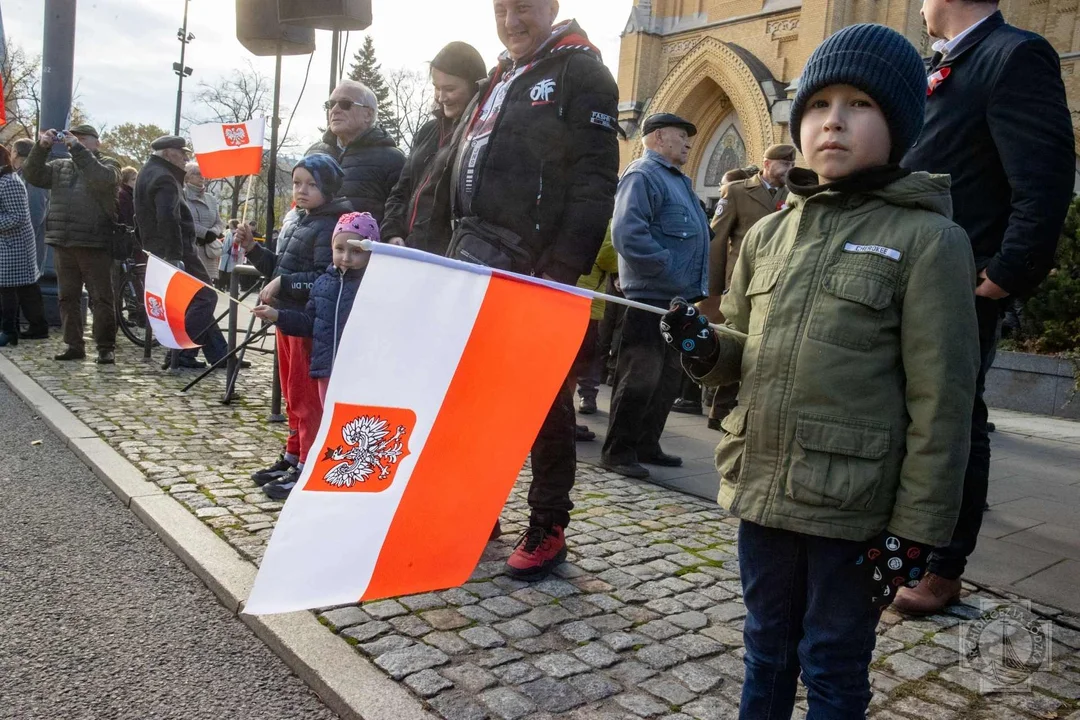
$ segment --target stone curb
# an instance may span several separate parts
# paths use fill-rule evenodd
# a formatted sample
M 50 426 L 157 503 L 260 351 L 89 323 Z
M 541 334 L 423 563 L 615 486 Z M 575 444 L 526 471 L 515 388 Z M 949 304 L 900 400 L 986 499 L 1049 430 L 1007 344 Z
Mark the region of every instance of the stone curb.
M 249 616 L 240 611 L 256 576 L 256 567 L 175 500 L 150 481 L 134 466 L 7 358 L 0 355 L 0 379 L 8 385 L 123 503 L 167 545 L 231 612 L 235 614 L 295 672 L 336 713 L 347 720 L 436 720 L 417 699 L 371 664 L 338 637 L 330 633 L 309 611 L 269 616 Z

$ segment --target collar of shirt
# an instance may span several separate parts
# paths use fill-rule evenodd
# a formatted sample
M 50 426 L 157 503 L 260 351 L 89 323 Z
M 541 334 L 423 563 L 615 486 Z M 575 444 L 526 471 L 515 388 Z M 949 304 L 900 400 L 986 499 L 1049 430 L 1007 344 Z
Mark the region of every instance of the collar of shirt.
M 950 40 L 938 40 L 932 45 L 932 49 L 935 53 L 939 53 L 946 57 L 959 45 L 961 41 L 965 38 L 987 19 L 990 15 L 976 22 Z
M 759 173 L 759 179 L 762 186 L 767 190 L 771 192 L 774 188 L 765 178 L 762 174 Z
M 682 170 L 666 158 L 661 154 L 651 149 L 646 149 L 645 153 L 645 157 L 654 160 L 668 169 L 677 174 L 682 174 Z

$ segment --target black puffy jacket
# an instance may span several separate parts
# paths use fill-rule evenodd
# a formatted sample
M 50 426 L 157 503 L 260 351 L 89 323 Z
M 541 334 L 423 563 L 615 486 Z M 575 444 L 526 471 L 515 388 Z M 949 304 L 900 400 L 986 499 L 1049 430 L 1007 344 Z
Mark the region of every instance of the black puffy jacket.
M 278 238 L 277 253 L 272 252 L 258 243 L 247 256 L 252 265 L 268 278 L 280 277 L 281 287 L 277 298 L 280 309 L 303 310 L 308 300 L 313 284 L 333 261 L 332 241 L 334 230 L 340 217 L 353 211 L 347 199 L 340 198 L 311 211 L 300 211 L 298 219 L 284 228 Z
M 438 181 L 445 170 L 449 158 L 451 141 L 456 123 L 443 116 L 441 111 L 417 132 L 412 149 L 399 179 L 386 203 L 386 211 L 381 227 L 383 241 L 396 237 L 405 238 L 406 245 L 440 255 L 445 254 L 450 240 L 451 229 L 447 217 L 443 218 L 445 222 L 432 222 L 433 209 Z
M 298 337 L 309 337 L 313 339 L 309 374 L 313 378 L 329 378 L 344 328 L 349 316 L 364 273 L 365 269 L 350 270 L 342 272 L 331 265 L 313 284 L 306 307 L 302 310 L 282 310 L 277 321 L 278 328 L 283 334 Z
M 181 259 L 194 242 L 194 225 L 191 212 L 183 197 L 182 188 L 185 171 L 162 158 L 152 155 L 139 172 L 134 193 L 135 221 L 141 245 L 148 252 L 167 260 L 176 261 Z
M 33 186 L 51 191 L 46 227 L 45 241 L 48 245 L 64 248 L 87 248 L 106 249 L 110 246 L 112 231 L 117 215 L 117 189 L 120 183 L 120 165 L 116 160 L 89 150 L 76 141 L 70 148 L 71 157 L 48 160 L 51 151 L 35 144 L 22 169 L 23 178 Z
M 387 132 L 380 127 L 373 127 L 352 142 L 343 150 L 339 147 L 337 138 L 330 132 L 325 133 L 322 141 L 309 148 L 305 155 L 323 153 L 335 158 L 344 170 L 344 180 L 340 194 L 349 200 L 356 212 L 370 212 L 380 223 L 384 215 L 384 207 L 399 177 L 405 161 L 405 156 Z
M 456 160 L 448 171 L 455 217 L 474 216 L 518 234 L 534 260 L 534 274 L 548 274 L 561 282 L 575 283 L 580 275 L 589 275 L 611 219 L 618 178 L 619 152 L 617 136 L 618 88 L 609 70 L 576 22 L 570 21 L 556 27 L 552 36 L 533 57 L 516 64 L 505 54 L 465 116 L 469 121 L 460 125 Z M 470 195 L 459 181 L 473 151 L 467 136 L 501 77 L 517 70 L 520 64 L 529 67 L 510 84 L 486 146 L 480 150 L 479 164 Z

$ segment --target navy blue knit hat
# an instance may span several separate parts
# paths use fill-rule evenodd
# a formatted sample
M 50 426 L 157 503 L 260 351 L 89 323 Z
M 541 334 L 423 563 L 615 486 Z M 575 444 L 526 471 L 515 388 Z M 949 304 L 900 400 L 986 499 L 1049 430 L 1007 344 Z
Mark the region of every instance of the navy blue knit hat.
M 307 170 L 313 177 L 321 192 L 328 201 L 334 199 L 342 187 L 344 176 L 343 170 L 337 161 L 329 155 L 322 153 L 316 153 L 305 157 L 294 166 L 294 170 L 300 168 Z
M 825 40 L 810 57 L 799 80 L 798 89 L 791 108 L 790 131 L 794 142 L 802 151 L 800 126 L 805 105 L 814 94 L 825 87 L 842 84 L 854 86 L 870 95 L 880 107 L 888 123 L 892 144 L 891 160 L 898 161 L 917 140 L 923 128 L 927 90 L 926 70 L 919 53 L 907 39 L 890 28 L 875 24 L 859 24 L 844 28 Z

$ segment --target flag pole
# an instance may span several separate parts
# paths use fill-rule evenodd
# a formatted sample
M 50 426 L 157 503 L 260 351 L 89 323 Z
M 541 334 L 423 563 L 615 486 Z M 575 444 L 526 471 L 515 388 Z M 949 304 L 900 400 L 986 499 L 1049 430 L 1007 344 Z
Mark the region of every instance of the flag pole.
M 248 176 L 249 180 L 246 191 L 246 196 L 244 201 L 241 225 L 247 225 L 248 210 L 252 192 L 252 188 L 254 185 L 256 176 L 252 175 Z
M 601 300 L 663 316 L 668 310 L 625 298 L 606 294 L 546 279 L 506 272 L 505 274 L 530 282 L 596 300 Z M 378 246 L 385 248 L 393 248 L 390 252 L 400 255 L 412 255 L 421 251 L 384 245 L 367 239 L 361 240 L 348 240 L 349 244 L 369 251 Z M 710 327 L 718 333 L 742 341 L 748 338 L 746 334 L 724 325 L 710 323 Z M 458 262 L 445 258 L 438 259 L 445 263 L 454 263 Z

